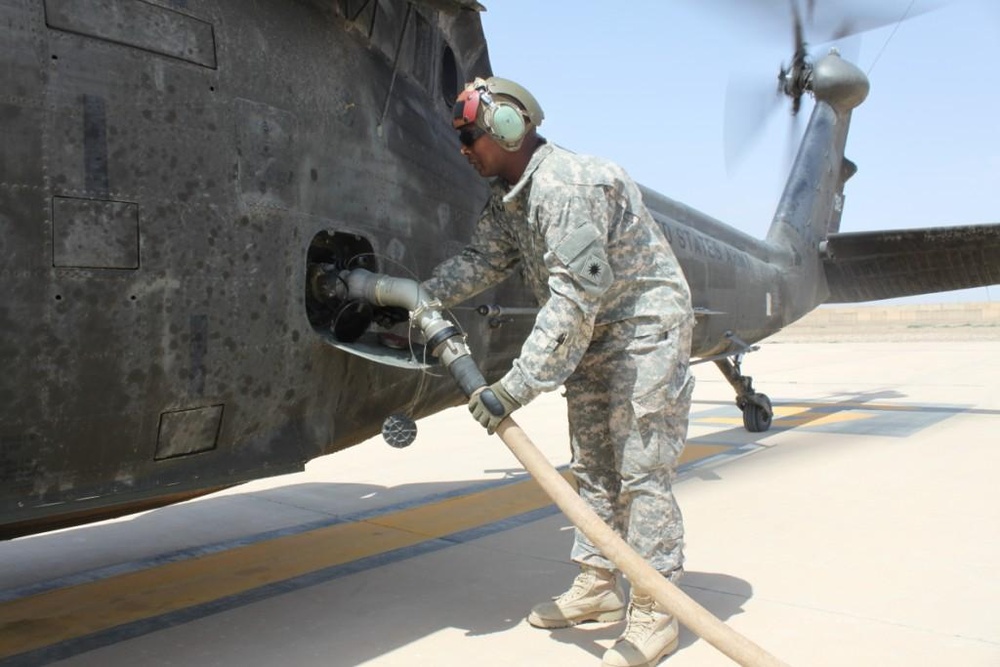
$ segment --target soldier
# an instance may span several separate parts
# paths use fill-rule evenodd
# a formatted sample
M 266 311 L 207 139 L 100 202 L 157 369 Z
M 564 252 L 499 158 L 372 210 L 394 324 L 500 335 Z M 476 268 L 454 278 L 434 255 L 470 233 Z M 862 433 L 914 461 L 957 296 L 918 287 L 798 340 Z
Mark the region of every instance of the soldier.
M 540 394 L 565 385 L 573 470 L 581 497 L 662 575 L 676 582 L 682 573 L 683 527 L 671 484 L 686 435 L 693 380 L 688 368 L 693 318 L 688 284 L 664 235 L 644 205 L 639 188 L 619 166 L 600 159 L 575 154 L 551 144 L 536 132 L 544 114 L 532 94 L 512 81 L 494 77 L 468 83 L 453 106 L 463 154 L 482 177 L 493 179 L 491 196 L 480 217 L 469 245 L 459 254 L 441 263 L 423 287 L 448 308 L 500 282 L 518 266 L 541 306 L 534 325 L 510 371 L 490 387 L 503 404 L 506 413 L 495 417 L 474 394 L 468 405 L 475 418 L 492 434 L 502 419 Z M 578 529 L 570 557 L 582 569 L 567 592 L 530 610 L 529 623 L 540 628 L 561 628 L 588 621 L 618 621 L 626 616 L 624 593 L 615 568 Z M 627 612 L 628 622 L 622 637 L 603 655 L 605 667 L 654 664 L 677 647 L 678 623 L 644 591 L 632 589 Z

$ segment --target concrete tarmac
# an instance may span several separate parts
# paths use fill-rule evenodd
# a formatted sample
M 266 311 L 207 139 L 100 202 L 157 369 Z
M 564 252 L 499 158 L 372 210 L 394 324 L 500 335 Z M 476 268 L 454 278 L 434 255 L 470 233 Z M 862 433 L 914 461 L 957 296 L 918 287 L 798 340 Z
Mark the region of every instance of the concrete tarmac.
M 422 421 L 416 444 L 398 451 L 376 440 L 310 463 L 304 473 L 255 482 L 212 496 L 118 520 L 0 543 L 0 664 L 219 666 L 597 665 L 623 624 L 591 624 L 554 632 L 531 628 L 523 618 L 532 605 L 562 592 L 577 572 L 568 559 L 573 529 L 523 472 L 499 439 L 487 436 L 461 407 Z M 745 432 L 730 388 L 712 364 L 699 365 L 687 455 L 675 486 L 686 524 L 687 564 L 682 589 L 720 618 L 790 665 L 1000 665 L 1000 453 L 999 342 L 950 340 L 893 342 L 794 343 L 778 341 L 745 358 L 743 369 L 772 400 L 777 414 L 770 432 Z M 564 401 L 548 394 L 514 414 L 518 422 L 557 467 L 569 463 Z M 710 645 L 683 628 L 679 651 L 662 664 L 707 666 L 734 664 Z

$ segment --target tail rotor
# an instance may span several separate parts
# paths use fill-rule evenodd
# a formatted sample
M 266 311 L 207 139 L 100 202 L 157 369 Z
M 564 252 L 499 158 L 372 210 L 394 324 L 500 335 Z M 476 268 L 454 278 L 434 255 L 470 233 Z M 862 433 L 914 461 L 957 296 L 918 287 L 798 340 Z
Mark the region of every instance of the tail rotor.
M 787 154 L 792 157 L 800 134 L 800 113 L 804 96 L 812 91 L 815 58 L 810 53 L 807 32 L 819 46 L 836 43 L 841 57 L 849 61 L 857 59 L 859 37 L 861 33 L 908 19 L 939 7 L 944 2 L 913 0 L 907 3 L 885 3 L 879 8 L 863 7 L 845 0 L 802 0 L 804 11 L 800 6 L 800 0 L 787 0 L 788 13 L 772 0 L 715 0 L 716 4 L 726 5 L 730 13 L 747 14 L 770 27 L 782 23 L 787 25 L 790 15 L 793 41 L 791 61 L 779 67 L 776 88 L 752 77 L 731 77 L 727 88 L 724 135 L 724 148 L 727 172 L 731 173 L 752 144 L 756 142 L 774 111 L 781 106 L 783 97 L 788 98 L 790 114 Z

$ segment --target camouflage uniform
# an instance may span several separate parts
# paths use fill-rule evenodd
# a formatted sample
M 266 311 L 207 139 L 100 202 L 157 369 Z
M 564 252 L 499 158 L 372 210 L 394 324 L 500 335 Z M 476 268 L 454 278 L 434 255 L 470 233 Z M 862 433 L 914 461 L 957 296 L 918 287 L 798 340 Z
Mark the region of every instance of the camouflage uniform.
M 501 380 L 505 389 L 523 405 L 541 393 L 566 385 L 573 468 L 581 497 L 657 570 L 675 578 L 682 564 L 682 521 L 670 485 L 684 442 L 693 381 L 688 366 L 693 318 L 688 285 L 668 242 L 642 202 L 638 187 L 619 166 L 596 158 L 576 155 L 548 143 L 536 149 L 520 181 L 512 186 L 497 178 L 468 248 L 439 265 L 424 286 L 448 308 L 500 282 L 521 262 L 523 274 L 541 306 L 533 327 L 510 371 Z M 594 566 L 615 569 L 578 530 L 572 560 Z

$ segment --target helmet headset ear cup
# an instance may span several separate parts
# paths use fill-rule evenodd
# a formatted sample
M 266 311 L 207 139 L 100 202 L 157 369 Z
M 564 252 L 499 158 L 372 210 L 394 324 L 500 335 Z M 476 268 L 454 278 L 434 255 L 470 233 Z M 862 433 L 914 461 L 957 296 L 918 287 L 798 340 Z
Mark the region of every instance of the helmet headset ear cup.
M 491 134 L 502 142 L 509 144 L 519 143 L 526 133 L 527 126 L 521 111 L 511 104 L 500 102 L 489 107 L 484 115 L 484 123 Z

